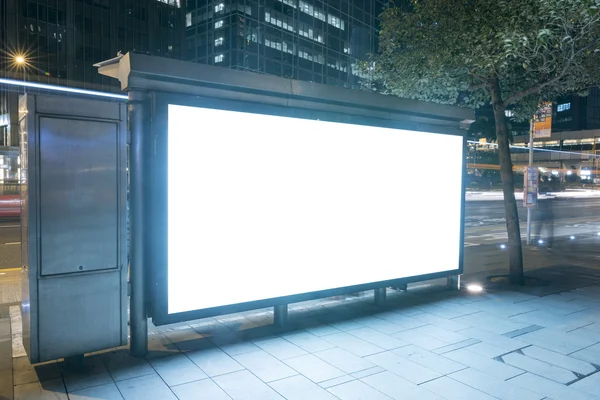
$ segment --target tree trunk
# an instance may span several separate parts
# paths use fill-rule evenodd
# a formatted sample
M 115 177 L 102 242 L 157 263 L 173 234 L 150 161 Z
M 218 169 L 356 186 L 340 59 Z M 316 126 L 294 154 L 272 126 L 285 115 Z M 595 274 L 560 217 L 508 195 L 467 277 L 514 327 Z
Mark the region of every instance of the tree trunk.
M 522 245 L 517 205 L 514 194 L 514 186 L 511 155 L 510 153 L 508 129 L 506 122 L 505 110 L 498 80 L 496 80 L 490 88 L 490 92 L 492 99 L 496 129 L 496 135 L 498 147 L 501 179 L 502 181 L 506 223 L 508 238 L 509 266 L 509 281 L 514 284 L 524 285 Z

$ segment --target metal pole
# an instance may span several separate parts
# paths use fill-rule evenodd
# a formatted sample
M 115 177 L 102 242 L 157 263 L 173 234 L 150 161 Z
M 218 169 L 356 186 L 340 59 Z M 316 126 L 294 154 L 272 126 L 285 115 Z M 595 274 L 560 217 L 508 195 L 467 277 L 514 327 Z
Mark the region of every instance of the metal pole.
M 145 92 L 131 91 L 129 95 L 129 123 L 130 141 L 130 239 L 131 243 L 130 250 L 130 281 L 131 285 L 130 306 L 130 351 L 133 356 L 142 357 L 148 353 L 148 335 L 147 316 L 145 304 L 145 274 L 144 267 L 145 263 L 144 236 L 146 222 L 144 218 L 144 192 L 145 152 L 147 137 L 144 127 L 144 121 L 148 119 L 146 112 Z
M 530 121 L 529 144 L 529 166 L 533 166 L 533 120 Z M 527 207 L 527 235 L 526 244 L 530 246 L 531 238 L 531 207 Z M 528 193 L 524 193 L 525 197 Z

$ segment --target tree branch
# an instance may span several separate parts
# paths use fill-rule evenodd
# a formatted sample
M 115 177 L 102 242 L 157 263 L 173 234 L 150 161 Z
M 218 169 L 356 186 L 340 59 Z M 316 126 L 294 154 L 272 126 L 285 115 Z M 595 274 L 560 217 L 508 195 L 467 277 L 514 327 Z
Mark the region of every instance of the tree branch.
M 471 92 L 475 91 L 479 89 L 486 88 L 489 86 L 487 82 L 481 82 L 483 83 L 473 84 L 475 85 L 470 85 L 467 90 Z

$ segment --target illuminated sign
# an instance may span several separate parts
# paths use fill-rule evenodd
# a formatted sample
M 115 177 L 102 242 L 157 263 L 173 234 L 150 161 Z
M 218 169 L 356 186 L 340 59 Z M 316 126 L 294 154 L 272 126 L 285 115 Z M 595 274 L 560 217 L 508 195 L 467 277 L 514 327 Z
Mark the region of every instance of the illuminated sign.
M 168 314 L 172 314 L 387 281 L 460 269 L 463 184 L 463 136 L 449 135 L 176 105 L 170 104 L 168 108 L 167 217 L 168 246 L 167 299 Z M 418 176 L 411 173 L 416 167 L 420 172 Z
M 552 102 L 547 102 L 542 105 L 538 111 L 534 116 L 534 120 L 533 124 L 534 126 L 534 130 L 533 134 L 534 138 L 547 138 L 551 137 L 552 119 Z

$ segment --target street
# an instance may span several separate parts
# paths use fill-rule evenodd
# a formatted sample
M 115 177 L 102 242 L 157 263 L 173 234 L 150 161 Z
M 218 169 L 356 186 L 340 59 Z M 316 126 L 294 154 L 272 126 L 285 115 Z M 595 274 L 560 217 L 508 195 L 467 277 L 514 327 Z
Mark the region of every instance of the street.
M 600 230 L 600 198 L 558 198 L 553 200 L 554 224 L 555 236 L 572 236 L 576 238 L 580 235 L 596 235 Z M 467 201 L 465 217 L 465 246 L 470 246 L 484 244 L 499 244 L 506 243 L 507 237 L 504 216 L 504 205 L 502 201 Z M 519 216 L 522 237 L 526 238 L 526 226 L 527 210 L 520 205 L 522 204 L 518 199 L 519 211 Z M 532 224 L 532 232 L 535 227 L 535 220 Z
M 465 217 L 465 247 L 491 244 L 504 244 L 507 240 L 506 229 L 504 219 L 504 206 L 502 200 L 490 200 L 486 201 L 467 201 Z M 600 198 L 556 198 L 553 205 L 555 228 L 555 236 L 572 236 L 576 239 L 578 235 L 597 235 L 600 231 Z M 18 220 L 0 220 L 0 269 L 19 267 L 20 240 L 20 226 Z M 522 238 L 526 238 L 526 211 L 518 200 Z M 536 226 L 534 221 L 532 227 Z

